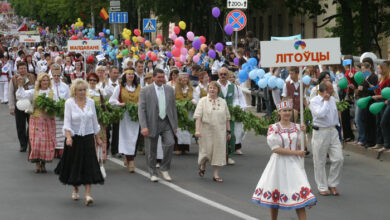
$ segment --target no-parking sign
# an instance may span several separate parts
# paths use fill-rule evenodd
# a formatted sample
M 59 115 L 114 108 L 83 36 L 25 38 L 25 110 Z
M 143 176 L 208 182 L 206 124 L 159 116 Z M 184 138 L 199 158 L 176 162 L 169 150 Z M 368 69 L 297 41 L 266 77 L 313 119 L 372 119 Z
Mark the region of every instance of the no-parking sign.
M 245 13 L 239 10 L 234 10 L 230 12 L 229 13 L 226 18 L 226 23 L 231 25 L 232 26 L 234 31 L 239 31 L 241 30 L 246 26 L 247 20 Z

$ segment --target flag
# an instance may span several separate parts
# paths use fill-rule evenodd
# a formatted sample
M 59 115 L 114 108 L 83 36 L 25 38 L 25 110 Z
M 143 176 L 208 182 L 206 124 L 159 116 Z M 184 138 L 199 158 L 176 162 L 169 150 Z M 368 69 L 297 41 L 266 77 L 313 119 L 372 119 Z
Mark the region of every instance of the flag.
M 343 66 L 347 66 L 352 64 L 352 59 L 345 59 L 347 60 L 343 60 L 342 63 Z
M 109 16 L 106 10 L 104 9 L 106 8 L 102 8 L 100 12 L 100 16 L 105 20 L 106 20 L 110 17 Z
M 23 31 L 27 31 L 27 26 L 25 22 L 24 22 L 18 27 L 17 31 L 20 31 L 18 32 Z

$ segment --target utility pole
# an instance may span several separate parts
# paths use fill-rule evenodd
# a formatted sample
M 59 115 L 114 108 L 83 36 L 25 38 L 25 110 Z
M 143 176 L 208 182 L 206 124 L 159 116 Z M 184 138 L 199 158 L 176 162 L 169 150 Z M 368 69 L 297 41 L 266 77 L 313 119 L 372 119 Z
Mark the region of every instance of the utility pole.
M 95 28 L 95 20 L 93 10 L 92 1 L 90 1 L 90 5 L 91 19 L 92 28 Z

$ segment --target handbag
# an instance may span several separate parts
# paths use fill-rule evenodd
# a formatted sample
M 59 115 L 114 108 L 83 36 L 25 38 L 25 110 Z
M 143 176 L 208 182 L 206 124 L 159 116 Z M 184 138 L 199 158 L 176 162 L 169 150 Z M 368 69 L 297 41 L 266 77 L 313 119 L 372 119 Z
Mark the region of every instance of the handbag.
M 104 179 L 107 177 L 107 174 L 104 167 L 102 159 L 100 163 L 99 161 L 100 169 L 101 173 Z M 98 150 L 97 154 L 98 160 L 102 157 L 102 147 L 100 146 L 98 146 Z

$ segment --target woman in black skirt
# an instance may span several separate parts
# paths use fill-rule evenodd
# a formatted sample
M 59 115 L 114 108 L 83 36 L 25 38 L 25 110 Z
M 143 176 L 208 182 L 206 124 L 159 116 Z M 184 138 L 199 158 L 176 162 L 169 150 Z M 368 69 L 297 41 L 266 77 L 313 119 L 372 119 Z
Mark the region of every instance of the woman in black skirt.
M 86 90 L 88 86 L 87 82 L 81 79 L 77 79 L 72 83 L 71 90 L 71 97 L 65 102 L 64 125 L 63 130 L 66 137 L 66 141 L 63 155 L 54 173 L 59 174 L 59 180 L 64 184 L 73 185 L 74 189 L 72 193 L 72 200 L 79 200 L 79 191 L 78 186 L 85 185 L 85 204 L 88 205 L 94 202 L 90 194 L 91 188 L 91 184 L 104 184 L 104 179 L 101 173 L 99 164 L 97 158 L 95 147 L 95 140 L 99 145 L 102 142 L 98 135 L 100 128 L 98 123 L 94 101 L 86 96 Z

